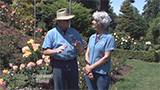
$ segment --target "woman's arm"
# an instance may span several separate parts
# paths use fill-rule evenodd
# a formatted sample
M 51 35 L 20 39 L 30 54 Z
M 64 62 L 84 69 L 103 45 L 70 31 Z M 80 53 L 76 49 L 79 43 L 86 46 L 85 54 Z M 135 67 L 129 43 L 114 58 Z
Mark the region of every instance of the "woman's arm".
M 89 63 L 89 49 L 88 46 L 85 54 L 85 62 L 87 68 L 90 64 Z M 92 81 L 94 78 L 93 73 L 92 72 L 88 72 L 86 69 L 86 72 L 88 76 L 88 79 L 89 77 Z
M 89 49 L 88 46 L 85 54 L 85 64 L 88 65 L 89 65 Z
M 107 62 L 111 56 L 112 51 L 106 51 L 104 57 L 103 56 L 100 60 L 93 64 L 89 66 L 89 65 L 86 66 L 86 70 L 87 72 L 91 72 L 94 68 L 101 66 Z

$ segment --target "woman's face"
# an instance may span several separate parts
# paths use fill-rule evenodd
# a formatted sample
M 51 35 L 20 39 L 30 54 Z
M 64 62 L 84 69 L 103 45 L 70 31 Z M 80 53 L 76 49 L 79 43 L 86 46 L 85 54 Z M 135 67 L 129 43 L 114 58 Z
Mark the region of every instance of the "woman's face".
M 92 24 L 93 24 L 93 28 L 97 28 L 101 25 L 99 25 L 97 20 L 93 19 Z

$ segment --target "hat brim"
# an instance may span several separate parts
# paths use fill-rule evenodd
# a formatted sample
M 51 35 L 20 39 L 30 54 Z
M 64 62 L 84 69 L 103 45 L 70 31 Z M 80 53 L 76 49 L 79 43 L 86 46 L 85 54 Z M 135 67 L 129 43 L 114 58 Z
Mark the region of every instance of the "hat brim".
M 58 17 L 54 20 L 68 20 L 72 19 L 75 15 L 68 15 L 70 16 L 64 16 Z

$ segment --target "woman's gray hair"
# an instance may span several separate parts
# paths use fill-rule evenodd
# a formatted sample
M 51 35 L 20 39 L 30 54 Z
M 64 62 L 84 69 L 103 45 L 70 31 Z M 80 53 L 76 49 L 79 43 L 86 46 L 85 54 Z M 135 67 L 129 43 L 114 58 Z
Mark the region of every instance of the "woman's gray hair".
M 107 28 L 112 20 L 108 14 L 107 12 L 103 11 L 98 11 L 100 12 L 97 11 L 93 13 L 93 17 L 96 21 L 97 19 L 98 24 L 103 24 L 104 28 Z

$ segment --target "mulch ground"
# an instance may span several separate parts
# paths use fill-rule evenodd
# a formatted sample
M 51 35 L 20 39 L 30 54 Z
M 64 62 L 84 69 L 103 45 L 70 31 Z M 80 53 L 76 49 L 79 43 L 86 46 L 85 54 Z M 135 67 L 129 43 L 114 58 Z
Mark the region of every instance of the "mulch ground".
M 120 80 L 125 76 L 129 73 L 127 72 L 130 72 L 132 69 L 132 67 L 125 66 L 121 66 L 120 69 L 120 74 L 113 75 L 111 78 L 111 85 L 115 84 L 116 82 Z

